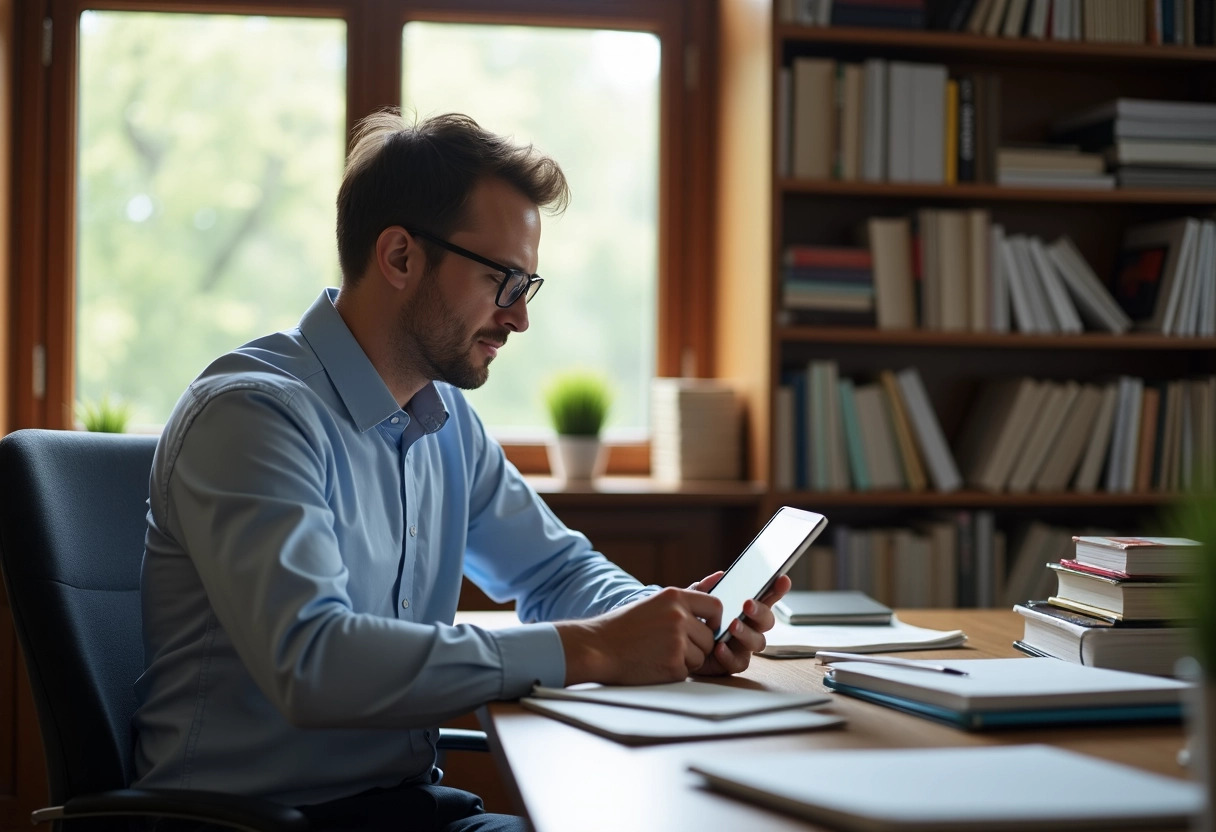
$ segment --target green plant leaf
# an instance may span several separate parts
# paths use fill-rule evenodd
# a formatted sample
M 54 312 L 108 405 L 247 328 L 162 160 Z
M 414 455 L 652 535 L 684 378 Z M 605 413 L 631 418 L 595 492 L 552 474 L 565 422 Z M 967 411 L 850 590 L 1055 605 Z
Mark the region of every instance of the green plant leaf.
M 612 395 L 608 383 L 598 374 L 582 371 L 569 371 L 556 376 L 545 389 L 545 402 L 555 430 L 559 435 L 597 436 L 602 428 L 611 403 Z

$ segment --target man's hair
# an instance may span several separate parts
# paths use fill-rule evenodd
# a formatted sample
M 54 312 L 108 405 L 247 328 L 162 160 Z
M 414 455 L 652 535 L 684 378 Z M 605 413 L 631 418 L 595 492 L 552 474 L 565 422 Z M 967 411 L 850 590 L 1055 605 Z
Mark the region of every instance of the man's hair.
M 481 128 L 473 119 L 461 114 L 437 115 L 409 126 L 396 109 L 385 109 L 369 115 L 357 124 L 337 200 L 337 246 L 344 281 L 358 281 L 371 258 L 376 239 L 385 228 L 395 226 L 423 230 L 444 238 L 461 225 L 471 191 L 483 178 L 496 177 L 517 188 L 536 205 L 556 214 L 564 210 L 569 200 L 569 187 L 559 164 L 530 145 L 523 146 Z M 429 257 L 436 263 L 445 253 L 437 247 L 426 246 Z

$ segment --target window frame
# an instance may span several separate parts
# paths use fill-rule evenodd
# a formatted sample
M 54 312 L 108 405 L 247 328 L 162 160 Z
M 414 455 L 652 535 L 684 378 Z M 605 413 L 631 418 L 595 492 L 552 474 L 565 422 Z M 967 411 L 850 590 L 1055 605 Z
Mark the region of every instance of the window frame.
M 630 29 L 654 33 L 661 39 L 658 270 L 655 375 L 712 375 L 712 296 L 708 245 L 712 208 L 712 4 L 699 0 L 264 0 L 253 2 L 224 0 L 45 0 L 18 5 L 13 173 L 12 213 L 15 219 L 11 257 L 11 360 L 5 386 L 11 427 L 73 428 L 75 330 L 75 190 L 76 83 L 79 19 L 83 10 L 170 12 L 342 18 L 347 24 L 347 128 L 381 106 L 401 106 L 402 28 L 408 22 L 480 23 Z M 608 472 L 641 475 L 649 470 L 649 442 L 612 443 Z M 527 473 L 545 473 L 548 466 L 543 443 L 505 443 L 510 460 Z M 51 61 L 44 66 L 41 47 L 45 21 L 50 21 Z

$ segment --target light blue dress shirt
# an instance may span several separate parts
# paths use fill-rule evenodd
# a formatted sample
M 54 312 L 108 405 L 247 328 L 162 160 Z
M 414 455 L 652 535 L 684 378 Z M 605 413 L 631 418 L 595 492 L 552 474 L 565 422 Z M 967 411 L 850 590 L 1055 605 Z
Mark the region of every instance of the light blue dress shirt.
M 523 696 L 534 682 L 561 686 L 566 672 L 561 642 L 552 624 L 529 624 L 493 632 L 453 623 L 463 572 L 498 602 L 514 599 L 521 620 L 540 622 L 595 615 L 647 594 L 648 589 L 595 552 L 585 537 L 564 527 L 510 463 L 457 389 L 431 383 L 401 409 L 335 309 L 333 289 L 323 292 L 296 329 L 261 338 L 217 360 L 193 382 L 178 403 L 160 439 L 152 471 L 142 587 L 145 671 L 136 684 L 136 785 L 217 790 L 260 795 L 293 805 L 320 802 L 411 779 L 431 782 L 438 722 L 491 700 Z

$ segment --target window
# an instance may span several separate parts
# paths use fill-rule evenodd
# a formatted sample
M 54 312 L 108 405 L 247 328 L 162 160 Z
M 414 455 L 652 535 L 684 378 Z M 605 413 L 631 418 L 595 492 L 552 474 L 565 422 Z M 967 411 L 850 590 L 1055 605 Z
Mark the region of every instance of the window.
M 712 5 L 693 0 L 395 0 L 391 3 L 342 0 L 55 0 L 15 6 L 16 60 L 13 197 L 11 427 L 71 427 L 78 397 L 121 396 L 134 402 L 136 422 L 153 427 L 162 421 L 189 379 L 217 355 L 258 334 L 292 325 L 321 288 L 339 281 L 333 241 L 333 204 L 350 129 L 359 118 L 383 106 L 402 106 L 420 114 L 465 109 L 490 128 L 534 141 L 563 164 L 573 184 L 573 203 L 564 217 L 546 218 L 540 269 L 547 283 L 536 303 L 534 328 L 504 351 L 476 404 L 525 470 L 544 470 L 543 448 L 511 439 L 546 425 L 538 393 L 547 377 L 570 364 L 596 365 L 612 377 L 619 393 L 609 438 L 645 431 L 649 376 L 713 372 L 706 239 L 711 220 L 711 63 L 703 46 L 712 36 Z M 627 442 L 615 449 L 611 462 L 644 473 L 646 444 Z
M 528 332 L 514 337 L 493 364 L 489 383 L 468 395 L 486 424 L 499 435 L 543 435 L 548 423 L 541 398 L 546 376 L 580 365 L 603 373 L 616 391 L 608 425 L 641 436 L 646 430 L 649 381 L 654 374 L 658 261 L 657 249 L 660 43 L 655 34 L 610 30 L 412 22 L 403 27 L 403 106 L 421 117 L 454 110 L 475 116 L 484 127 L 534 145 L 560 162 L 570 182 L 574 198 L 563 216 L 543 218 L 539 273 L 546 278 L 543 289 L 530 308 L 532 324 Z
M 76 390 L 78 399 L 120 398 L 131 405 L 134 424 L 162 425 L 185 385 L 215 357 L 261 334 L 295 325 L 304 308 L 338 276 L 331 207 L 340 180 L 345 141 L 345 24 L 339 20 L 90 11 L 80 15 L 79 108 L 76 177 Z

